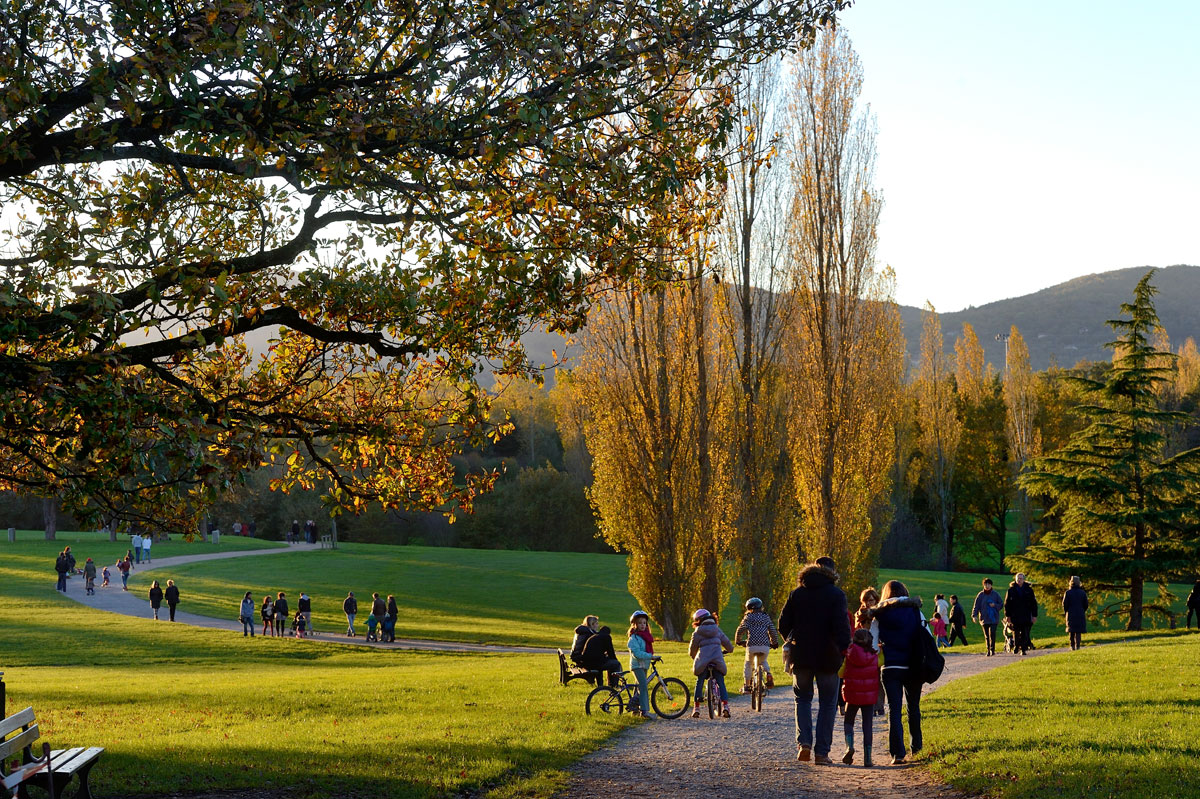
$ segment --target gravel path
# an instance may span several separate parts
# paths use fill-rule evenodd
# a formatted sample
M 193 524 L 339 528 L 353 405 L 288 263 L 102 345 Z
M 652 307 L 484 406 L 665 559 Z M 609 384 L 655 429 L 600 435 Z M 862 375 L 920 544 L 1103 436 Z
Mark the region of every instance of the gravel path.
M 291 546 L 257 550 L 232 551 L 160 558 L 135 565 L 129 579 L 130 591 L 122 591 L 119 571 L 110 565 L 110 587 L 100 588 L 101 579 L 97 577 L 95 595 L 87 596 L 82 576 L 77 575 L 68 580 L 66 595 L 69 599 L 100 610 L 146 619 L 150 623 L 154 623 L 147 594 L 151 579 L 158 579 L 165 588 L 167 577 L 173 577 L 172 570 L 189 563 L 252 556 L 274 555 L 295 552 L 319 551 L 319 545 L 295 544 Z M 304 639 L 294 639 L 297 643 L 322 642 L 383 649 L 464 652 L 530 653 L 553 654 L 557 649 L 536 647 L 503 646 L 397 638 L 394 643 L 366 643 L 365 638 L 365 621 L 367 613 L 361 613 L 356 626 L 363 631 L 361 635 L 351 638 L 340 631 L 326 632 Z M 176 614 L 176 623 L 242 633 L 242 625 L 235 617 L 239 596 L 232 596 L 229 601 L 230 619 L 220 619 L 184 612 L 187 605 L 186 584 L 180 584 L 181 601 Z M 161 624 L 168 618 L 165 602 L 160 612 Z M 151 571 L 158 572 L 145 580 L 140 576 Z M 256 601 L 256 629 L 260 626 Z
M 832 753 L 835 766 L 823 767 L 795 761 L 795 705 L 789 684 L 781 684 L 768 695 L 761 714 L 750 711 L 749 697 L 731 696 L 731 720 L 683 719 L 674 721 L 656 720 L 644 722 L 616 737 L 609 745 L 583 758 L 573 769 L 569 785 L 558 795 L 559 799 L 623 799 L 632 794 L 668 799 L 688 797 L 778 799 L 959 799 L 965 796 L 911 765 L 888 766 L 886 717 L 874 719 L 874 768 L 862 768 L 859 753 L 851 767 L 840 763 L 845 747 L 841 716 L 835 722 Z M 1011 655 L 986 656 L 948 653 L 945 673 L 935 686 L 925 686 L 925 693 L 957 679 L 1023 660 Z M 855 739 L 861 752 L 861 722 L 855 721 Z M 1039 656 L 1068 650 L 1034 650 L 1029 656 Z M 732 687 L 740 677 L 740 660 L 732 670 L 738 673 L 729 682 Z

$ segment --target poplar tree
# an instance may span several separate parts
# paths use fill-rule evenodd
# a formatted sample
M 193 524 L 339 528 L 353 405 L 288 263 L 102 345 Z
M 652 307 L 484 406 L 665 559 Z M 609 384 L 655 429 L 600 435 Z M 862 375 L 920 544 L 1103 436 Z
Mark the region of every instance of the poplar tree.
M 1162 410 L 1158 397 L 1158 387 L 1172 379 L 1174 354 L 1156 349 L 1152 338 L 1160 325 L 1153 301 L 1152 270 L 1137 285 L 1132 303 L 1121 304 L 1122 317 L 1108 322 L 1120 337 L 1108 345 L 1117 353 L 1112 368 L 1102 380 L 1074 377 L 1086 400 L 1077 409 L 1090 423 L 1056 451 L 1032 460 L 1019 483 L 1028 491 L 1049 496 L 1055 503 L 1049 511 L 1058 528 L 1047 531 L 1038 545 L 1007 560 L 1009 567 L 1027 572 L 1035 579 L 1061 586 L 1073 573 L 1081 576 L 1093 590 L 1112 599 L 1100 607 L 1101 615 L 1125 618 L 1127 630 L 1142 630 L 1146 613 L 1169 616 L 1171 597 L 1166 582 L 1192 571 L 1200 560 L 1200 447 L 1169 457 L 1164 454 L 1167 428 L 1181 421 L 1181 412 Z M 1149 602 L 1144 594 L 1146 583 L 1158 584 L 1157 597 Z
M 1003 386 L 1003 391 L 1006 408 L 1008 445 L 1013 476 L 1018 476 L 1023 472 L 1029 459 L 1039 453 L 1040 447 L 1039 431 L 1035 423 L 1038 409 L 1036 376 L 1030 364 L 1028 349 L 1016 325 L 1013 325 L 1008 335 L 1006 347 L 1006 362 Z M 1029 546 L 1033 526 L 1031 502 L 1027 491 L 1021 488 L 1017 493 L 1016 499 L 1021 548 Z
M 941 546 L 942 569 L 952 570 L 954 561 L 955 498 L 953 488 L 958 448 L 963 435 L 963 427 L 958 415 L 957 398 L 953 378 L 945 352 L 940 320 L 932 305 L 926 305 L 921 342 L 921 359 L 916 383 L 917 413 L 920 430 L 919 444 L 925 463 L 924 478 Z

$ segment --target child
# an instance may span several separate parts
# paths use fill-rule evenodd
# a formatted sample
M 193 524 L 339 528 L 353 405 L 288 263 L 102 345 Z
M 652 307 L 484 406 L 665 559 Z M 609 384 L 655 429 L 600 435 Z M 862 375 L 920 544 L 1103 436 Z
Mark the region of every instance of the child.
M 102 568 L 102 580 L 101 587 L 108 587 L 110 582 L 110 573 L 109 568 L 107 565 Z
M 376 628 L 378 624 L 378 619 L 372 611 L 367 618 L 367 623 L 368 633 L 366 639 L 367 642 L 377 642 Z
M 755 661 L 760 658 L 765 668 L 766 688 L 774 688 L 774 682 L 768 659 L 769 651 L 779 645 L 779 635 L 774 623 L 768 614 L 762 611 L 763 601 L 755 596 L 745 602 L 746 612 L 735 632 L 734 643 L 746 646 L 746 658 L 744 666 L 744 681 L 742 694 L 750 693 L 752 676 L 755 668 Z
M 947 633 L 946 624 L 940 612 L 935 612 L 933 618 L 931 625 L 933 634 L 936 639 L 938 648 L 948 648 L 949 644 Z
M 873 638 L 869 630 L 860 628 L 854 632 L 852 642 L 847 652 L 842 671 L 842 695 L 846 704 L 844 720 L 844 729 L 847 751 L 841 761 L 846 764 L 853 763 L 854 747 L 853 727 L 855 716 L 861 711 L 863 731 L 863 767 L 871 767 L 872 734 L 873 710 L 878 699 L 880 682 L 880 668 L 878 655 L 873 646 Z
M 714 670 L 720 693 L 722 718 L 730 718 L 725 678 L 728 669 L 724 659 L 724 653 L 731 653 L 735 650 L 733 644 L 719 627 L 716 618 L 702 607 L 693 614 L 693 624 L 695 628 L 689 646 L 689 655 L 694 659 L 693 672 L 697 679 L 693 717 L 699 719 L 706 673 L 711 666 Z
M 260 615 L 262 623 L 264 636 L 274 636 L 274 602 L 271 596 L 267 595 L 264 599 L 260 609 Z
M 395 638 L 394 633 L 395 629 L 396 617 L 390 612 L 385 614 L 380 624 L 380 640 L 383 642 L 394 642 Z
M 649 618 L 647 613 L 638 609 L 630 616 L 630 627 L 628 633 L 628 648 L 630 652 L 630 669 L 635 675 L 638 685 L 637 696 L 639 700 L 640 710 L 631 710 L 632 715 L 649 718 L 649 696 L 647 680 L 647 671 L 651 667 L 654 655 L 653 648 L 654 639 L 649 629 Z
M 1015 631 L 1009 619 L 1006 616 L 1003 621 L 1003 633 L 1005 640 L 1004 652 L 1016 654 L 1017 648 L 1016 644 Z
M 299 638 L 306 638 L 306 620 L 304 612 L 298 610 L 294 616 L 292 626 L 295 636 Z

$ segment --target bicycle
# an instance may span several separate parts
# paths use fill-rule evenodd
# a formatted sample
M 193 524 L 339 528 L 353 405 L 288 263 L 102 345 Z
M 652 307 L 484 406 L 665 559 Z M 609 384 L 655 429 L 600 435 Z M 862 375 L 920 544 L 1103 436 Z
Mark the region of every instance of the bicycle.
M 685 683 L 677 678 L 660 676 L 656 666 L 663 658 L 654 656 L 651 661 L 651 667 L 647 675 L 647 686 L 650 693 L 650 703 L 655 713 L 664 719 L 676 719 L 683 715 L 689 707 L 690 693 Z M 639 706 L 634 701 L 639 686 L 636 681 L 629 681 L 630 671 L 614 672 L 619 679 L 616 686 L 599 686 L 591 691 L 585 701 L 586 714 L 620 714 L 627 708 L 632 710 Z
M 721 709 L 720 686 L 717 680 L 717 673 L 714 666 L 710 665 L 705 671 L 702 682 L 704 689 L 709 719 L 714 719 L 721 715 Z
M 764 664 L 766 655 L 753 655 L 754 669 L 751 680 L 751 706 L 754 711 L 761 712 L 764 698 L 768 692 L 766 681 L 766 672 Z

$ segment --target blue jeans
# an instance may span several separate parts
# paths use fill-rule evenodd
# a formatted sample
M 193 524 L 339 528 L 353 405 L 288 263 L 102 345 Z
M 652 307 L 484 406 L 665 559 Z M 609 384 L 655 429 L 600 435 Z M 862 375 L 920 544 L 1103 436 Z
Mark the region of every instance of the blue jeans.
M 836 716 L 839 677 L 836 672 L 818 672 L 796 666 L 793 671 L 793 688 L 796 706 L 796 739 L 799 746 L 811 748 L 817 755 L 828 756 L 832 746 L 833 732 Z M 815 735 L 812 726 L 812 702 L 814 694 L 814 680 L 818 697 L 818 710 Z
M 649 697 L 647 677 L 647 670 L 643 668 L 634 668 L 632 671 L 637 681 L 638 685 L 637 697 L 640 702 L 640 706 L 642 713 L 649 714 Z
M 242 619 L 244 636 L 246 635 L 248 630 L 250 636 L 255 636 L 255 628 L 252 616 L 244 616 Z
M 354 623 L 356 615 L 355 613 L 347 613 L 346 615 L 348 622 L 348 635 L 355 635 L 354 627 Z
M 882 678 L 889 708 L 889 752 L 892 756 L 902 758 L 906 756 L 902 723 L 902 702 L 907 705 L 907 713 L 913 754 L 919 753 L 923 745 L 921 727 L 920 704 L 921 686 L 911 684 L 908 669 L 884 668 Z
M 722 702 L 728 702 L 728 695 L 725 682 L 725 675 L 718 672 L 713 672 L 719 688 L 720 697 Z M 697 687 L 694 695 L 696 703 L 704 700 L 704 687 L 706 679 L 706 675 L 700 675 L 697 679 Z
M 134 549 L 135 559 L 135 563 L 140 564 L 142 555 L 142 548 L 139 546 Z
M 58 575 L 57 579 L 56 590 L 66 592 L 66 582 L 67 578 L 65 572 L 58 572 L 57 575 Z

